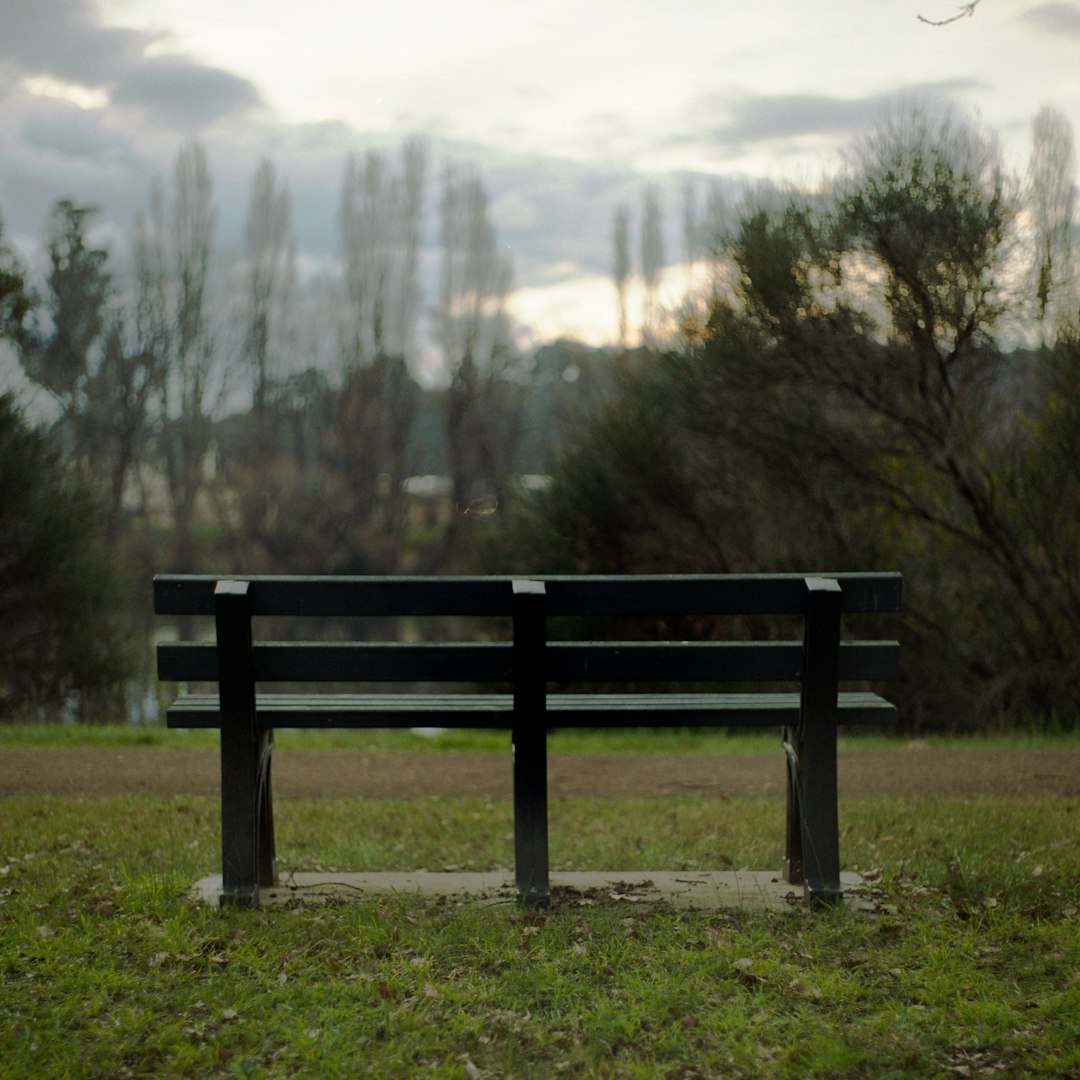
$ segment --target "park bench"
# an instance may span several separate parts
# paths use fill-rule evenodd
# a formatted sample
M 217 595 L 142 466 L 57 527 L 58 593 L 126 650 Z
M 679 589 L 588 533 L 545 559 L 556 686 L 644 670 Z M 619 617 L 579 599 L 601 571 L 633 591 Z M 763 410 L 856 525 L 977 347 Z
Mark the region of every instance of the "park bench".
M 184 686 L 217 683 L 216 693 L 185 689 L 167 711 L 168 727 L 221 729 L 222 903 L 258 904 L 260 887 L 276 884 L 270 768 L 274 728 L 498 728 L 512 733 L 515 882 L 521 902 L 540 907 L 549 901 L 546 734 L 553 728 L 718 727 L 778 728 L 788 762 L 785 880 L 800 885 L 811 908 L 841 899 L 836 760 L 838 724 L 877 724 L 895 719 L 894 705 L 860 684 L 897 676 L 899 651 L 896 642 L 841 640 L 841 617 L 899 611 L 901 594 L 899 573 L 815 575 L 472 577 L 263 577 L 161 576 L 154 579 L 155 611 L 189 627 L 214 620 L 215 642 L 171 641 L 158 646 L 158 677 Z M 253 620 L 284 618 L 321 640 L 299 642 L 260 640 Z M 602 618 L 634 626 L 633 641 L 591 640 Z M 796 616 L 795 640 L 769 639 L 786 617 Z M 425 617 L 442 617 L 425 640 L 415 640 L 430 623 Z M 732 624 L 743 629 L 736 639 L 718 639 Z M 489 639 L 473 640 L 482 622 Z M 446 641 L 448 621 L 459 639 Z M 841 693 L 839 682 L 859 685 Z M 463 619 L 472 629 L 462 641 Z

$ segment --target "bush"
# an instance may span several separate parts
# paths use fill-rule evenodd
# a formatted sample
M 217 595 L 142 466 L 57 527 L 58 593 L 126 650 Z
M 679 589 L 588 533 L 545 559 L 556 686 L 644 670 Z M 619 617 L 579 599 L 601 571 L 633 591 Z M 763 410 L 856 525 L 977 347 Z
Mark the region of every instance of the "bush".
M 133 670 L 133 653 L 122 623 L 123 597 L 118 573 L 104 539 L 104 513 L 95 495 L 64 463 L 44 435 L 28 426 L 10 394 L 0 395 L 0 719 L 56 719 L 68 711 L 84 721 L 109 713 L 115 722 L 123 700 L 123 686 Z

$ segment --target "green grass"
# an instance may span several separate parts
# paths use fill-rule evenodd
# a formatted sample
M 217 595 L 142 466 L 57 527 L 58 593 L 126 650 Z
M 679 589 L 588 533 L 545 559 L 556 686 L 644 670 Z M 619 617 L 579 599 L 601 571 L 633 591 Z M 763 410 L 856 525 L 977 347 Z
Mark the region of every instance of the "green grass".
M 745 732 L 734 729 L 704 730 L 678 729 L 630 729 L 622 730 L 569 730 L 553 732 L 548 739 L 551 750 L 566 753 L 632 752 L 703 752 L 746 753 L 775 751 L 778 736 L 772 732 Z M 0 724 L 0 748 L 98 747 L 103 748 L 150 747 L 218 747 L 217 731 L 170 730 L 160 726 L 97 726 L 26 724 Z M 373 730 L 300 731 L 284 729 L 274 733 L 278 746 L 317 749 L 345 749 L 506 751 L 510 735 L 504 731 L 452 730 L 431 737 L 407 731 Z M 978 749 L 982 748 L 1054 750 L 1080 747 L 1080 735 L 1006 733 L 981 736 L 930 736 L 919 741 L 933 748 Z M 840 733 L 840 748 L 845 750 L 890 749 L 909 740 L 891 734 L 861 730 Z
M 559 1077 L 844 1077 L 1067 1076 L 1080 1074 L 1080 931 L 1079 800 L 847 801 L 842 808 L 844 862 L 876 880 L 883 912 L 677 914 L 625 905 L 568 906 L 541 917 L 507 904 L 460 904 L 382 898 L 317 908 L 240 912 L 195 905 L 186 896 L 191 882 L 217 866 L 217 803 L 195 798 L 61 799 L 14 797 L 0 802 L 0 1077 Z M 492 868 L 510 862 L 510 807 L 501 800 L 402 801 L 278 800 L 279 852 L 286 869 Z M 552 852 L 556 866 L 667 869 L 779 864 L 782 808 L 773 800 L 676 800 L 561 800 L 552 807 Z

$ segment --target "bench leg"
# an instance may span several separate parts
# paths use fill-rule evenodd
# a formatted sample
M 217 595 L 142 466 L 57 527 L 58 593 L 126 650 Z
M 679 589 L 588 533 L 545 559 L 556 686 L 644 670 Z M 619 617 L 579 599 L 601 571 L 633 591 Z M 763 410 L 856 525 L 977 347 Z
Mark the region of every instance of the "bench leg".
M 513 595 L 514 699 L 513 752 L 514 822 L 516 884 L 520 903 L 530 907 L 547 907 L 550 903 L 547 804 L 546 684 L 546 589 L 542 582 L 516 580 L 512 583 Z
M 804 885 L 804 877 L 802 832 L 802 820 L 800 810 L 798 766 L 799 754 L 799 741 L 797 733 L 793 728 L 785 727 L 782 734 L 783 744 L 786 755 L 786 775 L 787 779 L 785 849 L 783 876 L 784 880 L 793 885 Z
M 550 902 L 548 851 L 546 731 L 542 728 L 528 729 L 514 728 L 513 736 L 514 835 L 516 883 L 520 903 L 530 907 L 548 907 Z
M 789 785 L 793 782 L 801 848 L 788 850 L 800 862 L 806 903 L 812 909 L 835 904 L 842 899 L 839 874 L 839 849 L 837 767 L 837 713 L 841 592 L 837 581 L 808 577 L 804 645 L 804 665 L 800 719 L 793 754 L 789 753 Z
M 221 905 L 253 906 L 258 904 L 259 772 L 258 742 L 251 732 L 223 726 L 221 734 L 222 885 Z
M 837 807 L 836 726 L 834 718 L 832 723 L 818 723 L 805 732 L 801 741 L 798 776 L 802 843 L 804 893 L 808 906 L 815 908 L 833 905 L 841 900 L 838 815 Z
M 272 732 L 264 732 L 251 737 L 231 735 L 223 729 L 221 763 L 222 816 L 222 905 L 254 906 L 258 904 L 259 888 L 278 884 L 272 809 L 271 774 Z
M 222 581 L 215 591 L 215 610 L 220 672 L 219 687 L 221 717 L 222 905 L 257 906 L 260 887 L 277 881 L 272 813 L 271 766 L 274 734 L 257 730 L 248 587 L 246 582 Z

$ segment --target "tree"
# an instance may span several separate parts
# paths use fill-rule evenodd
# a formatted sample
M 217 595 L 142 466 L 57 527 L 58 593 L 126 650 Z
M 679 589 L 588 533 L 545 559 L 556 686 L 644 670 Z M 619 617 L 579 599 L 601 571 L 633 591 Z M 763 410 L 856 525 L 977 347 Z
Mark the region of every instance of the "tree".
M 6 338 L 15 339 L 24 332 L 25 322 L 32 312 L 35 304 L 35 300 L 27 285 L 24 271 L 14 254 L 3 241 L 3 222 L 0 218 L 0 341 Z
M 125 487 L 146 442 L 148 401 L 152 382 L 153 357 L 129 341 L 125 318 L 114 291 L 107 250 L 91 246 L 86 233 L 98 210 L 62 199 L 53 209 L 48 246 L 50 269 L 45 300 L 41 306 L 47 317 L 45 325 L 26 326 L 15 336 L 26 375 L 53 396 L 59 415 L 52 432 L 71 462 L 98 486 L 105 497 L 110 537 L 117 538 L 124 507 Z
M 85 417 L 87 387 L 96 366 L 95 350 L 104 331 L 112 278 L 106 268 L 108 252 L 87 244 L 86 223 L 97 211 L 88 207 L 78 207 L 68 199 L 57 203 L 51 217 L 48 250 L 50 264 L 47 299 L 43 307 L 48 316 L 48 327 L 37 326 L 18 337 L 21 359 L 28 378 L 50 393 L 59 411 L 58 427 L 64 432 L 68 450 L 76 460 L 82 460 L 88 449 L 87 431 L 81 421 Z
M 110 540 L 118 540 L 124 513 L 128 481 L 135 474 L 149 444 L 150 432 L 149 408 L 158 374 L 159 357 L 155 352 L 130 341 L 122 314 L 112 310 L 104 327 L 99 366 L 87 387 L 87 414 L 85 428 L 94 478 L 105 491 L 108 523 L 107 530 Z
M 912 343 L 925 357 L 936 356 L 934 363 L 958 364 L 968 346 L 976 346 L 992 331 L 1003 310 L 998 274 L 1003 245 L 1016 209 L 1007 186 L 996 139 L 948 111 L 937 116 L 915 109 L 884 120 L 854 149 L 849 182 L 854 187 L 839 205 L 841 240 L 851 250 L 865 253 L 888 276 L 885 292 L 893 333 Z M 942 367 L 941 377 L 947 381 L 950 373 Z
M 398 184 L 397 205 L 400 255 L 397 279 L 397 301 L 391 327 L 393 334 L 391 352 L 410 362 L 413 358 L 422 305 L 418 269 L 427 173 L 428 149 L 426 142 L 419 138 L 406 140 L 402 153 L 402 169 Z
M 195 568 L 196 561 L 194 543 L 196 508 L 205 484 L 204 471 L 213 436 L 213 418 L 222 389 L 210 316 L 210 272 L 216 214 L 213 203 L 212 183 L 204 149 L 194 141 L 180 149 L 174 170 L 171 220 L 168 224 L 164 193 L 158 183 L 152 186 L 148 207 L 138 220 L 135 250 L 138 305 L 138 337 L 161 366 L 155 380 L 159 454 L 171 508 L 175 537 L 174 566 L 180 570 Z
M 520 441 L 524 389 L 516 379 L 509 319 L 505 307 L 512 276 L 511 264 L 499 249 L 494 229 L 488 217 L 486 192 L 478 175 L 450 168 L 445 175 L 439 228 L 443 255 L 439 305 L 436 314 L 437 335 L 449 374 L 444 416 L 447 451 L 455 498 L 462 513 L 478 506 L 481 500 L 494 508 L 504 496 Z M 457 529 L 451 528 L 448 542 L 453 543 Z
M 626 348 L 628 343 L 628 324 L 627 287 L 631 270 L 629 240 L 629 211 L 624 205 L 616 207 L 613 234 L 614 256 L 613 274 L 618 306 L 618 343 L 621 348 Z
M 50 719 L 70 708 L 81 719 L 103 718 L 115 722 L 122 717 L 123 685 L 133 670 L 132 653 L 119 611 L 124 593 L 104 537 L 104 514 L 93 492 L 43 434 L 26 426 L 10 394 L 0 396 L 0 579 L 0 717 L 7 719 Z
M 388 572 L 401 568 L 404 528 L 402 483 L 412 467 L 414 425 L 420 391 L 408 366 L 414 351 L 421 305 L 418 275 L 427 157 L 426 143 L 413 139 L 404 145 L 398 170 L 378 151 L 369 151 L 362 163 L 351 157 L 346 166 L 340 214 L 346 302 L 340 342 L 341 386 L 327 397 L 329 424 L 323 449 L 324 462 L 342 482 L 355 524 L 354 540 L 363 547 L 350 555 L 356 562 Z
M 1028 173 L 1028 206 L 1031 214 L 1034 238 L 1034 294 L 1044 339 L 1053 337 L 1064 318 L 1075 317 L 1076 268 L 1072 240 L 1075 197 L 1076 161 L 1072 128 L 1064 115 L 1049 107 L 1043 107 L 1035 118 L 1032 128 L 1032 150 Z
M 291 202 L 287 189 L 279 184 L 273 163 L 267 159 L 261 162 L 255 175 L 244 229 L 245 327 L 243 353 L 252 387 L 253 412 L 256 428 L 256 449 L 259 456 L 268 451 L 267 408 L 271 385 L 276 373 L 275 347 L 280 348 L 280 340 L 289 330 L 288 310 L 295 279 L 295 242 L 292 235 Z
M 847 171 L 825 196 L 748 205 L 728 247 L 738 278 L 734 297 L 715 299 L 707 326 L 679 349 L 630 374 L 617 401 L 574 435 L 555 471 L 552 492 L 533 502 L 524 530 L 529 550 L 566 570 L 739 571 L 897 567 L 905 573 L 908 717 L 961 727 L 1012 718 L 1053 723 L 1071 715 L 1080 680 L 1080 491 L 1075 462 L 1080 459 L 1079 365 L 1075 339 L 1066 333 L 1044 359 L 1008 348 L 1005 313 L 1023 299 L 1013 293 L 1015 206 L 994 140 L 958 117 L 914 115 L 884 121 L 852 150 Z
M 787 444 L 820 508 L 821 521 L 837 520 L 848 558 L 859 550 L 891 553 L 910 577 L 912 652 L 922 666 L 922 701 L 978 685 L 986 709 L 1005 709 L 1025 698 L 1022 671 L 1051 656 L 1064 661 L 1060 643 L 1072 636 L 1072 616 L 1037 556 L 1022 540 L 1004 482 L 1019 408 L 1031 405 L 1031 382 L 995 338 L 1007 304 L 1003 287 L 1014 210 L 994 140 L 953 116 L 932 117 L 916 113 L 885 121 L 856 147 L 848 175 L 830 211 L 790 206 L 781 218 L 769 216 L 756 234 L 743 228 L 739 255 L 749 305 L 771 340 L 766 360 L 744 380 L 762 395 L 750 441 Z M 970 649 L 956 649 L 956 626 L 964 625 Z M 963 588 L 948 579 L 958 565 L 964 566 Z
M 697 190 L 693 182 L 688 180 L 683 186 L 682 215 L 683 254 L 687 272 L 688 289 L 692 289 L 695 268 L 701 255 L 702 224 L 699 218 Z
M 644 191 L 641 245 L 641 265 L 645 299 L 643 317 L 643 339 L 646 345 L 655 345 L 658 328 L 658 303 L 657 292 L 660 276 L 664 263 L 664 252 L 661 210 L 658 193 L 654 185 L 648 185 Z
M 378 355 L 392 355 L 410 359 L 419 313 L 418 260 L 427 152 L 424 142 L 412 139 L 403 147 L 401 172 L 396 175 L 382 153 L 369 150 L 362 165 L 354 156 L 348 160 L 342 194 L 340 218 L 348 315 L 342 346 L 345 367 L 369 362 Z
M 342 385 L 326 396 L 327 425 L 322 444 L 322 462 L 341 483 L 351 523 L 354 548 L 348 555 L 357 571 L 386 573 L 401 572 L 404 555 L 404 498 L 401 484 L 412 471 L 413 445 L 411 437 L 422 393 L 402 357 L 380 354 L 367 364 L 353 366 L 345 372 Z

